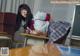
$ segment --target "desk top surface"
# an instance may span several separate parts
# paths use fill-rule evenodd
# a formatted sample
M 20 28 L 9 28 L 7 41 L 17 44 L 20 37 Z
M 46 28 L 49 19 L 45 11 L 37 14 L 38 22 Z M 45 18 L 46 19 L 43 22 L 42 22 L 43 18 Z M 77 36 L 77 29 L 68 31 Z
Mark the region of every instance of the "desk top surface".
M 10 51 L 10 55 L 8 56 L 28 56 L 29 52 L 29 51 L 31 47 L 29 46 L 30 47 L 21 48 L 11 49 Z
M 24 33 L 19 34 L 22 36 L 33 38 L 44 39 L 48 39 L 48 37 L 43 36 L 39 36 L 30 34 Z
M 22 48 L 11 49 L 10 51 L 10 55 L 8 56 L 51 56 L 55 55 L 53 56 L 60 56 L 60 54 L 61 54 L 55 46 L 51 44 L 47 44 L 49 45 L 45 45 L 33 46 L 29 46 Z M 53 49 L 54 49 L 54 50 L 53 51 Z M 53 55 L 52 55 L 52 54 L 53 54 Z
M 22 48 L 10 49 L 10 55 L 8 56 L 29 56 L 29 51 L 31 48 L 31 46 L 27 46 L 29 47 Z M 72 48 L 71 47 L 70 52 L 69 50 L 68 52 L 69 48 L 63 46 L 59 46 L 60 50 L 62 54 L 62 56 L 80 56 L 80 49 Z

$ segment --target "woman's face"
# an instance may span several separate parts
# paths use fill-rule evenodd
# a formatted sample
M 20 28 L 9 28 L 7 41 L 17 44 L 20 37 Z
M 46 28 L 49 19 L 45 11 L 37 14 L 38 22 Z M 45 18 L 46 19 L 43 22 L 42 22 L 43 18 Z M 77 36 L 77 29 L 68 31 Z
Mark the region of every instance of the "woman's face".
M 24 18 L 27 17 L 27 10 L 23 9 L 21 10 L 21 14 Z

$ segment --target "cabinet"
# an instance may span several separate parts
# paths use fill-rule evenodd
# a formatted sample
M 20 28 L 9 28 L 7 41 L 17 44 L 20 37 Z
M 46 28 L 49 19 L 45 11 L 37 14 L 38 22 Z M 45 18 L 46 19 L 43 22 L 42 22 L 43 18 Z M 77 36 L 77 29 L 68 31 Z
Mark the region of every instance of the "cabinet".
M 72 39 L 80 40 L 80 5 L 75 5 L 75 13 L 73 25 L 72 34 Z
M 16 14 L 10 13 L 4 12 L 6 13 L 0 12 L 0 32 L 7 32 L 9 34 L 13 34 L 15 32 L 16 20 Z

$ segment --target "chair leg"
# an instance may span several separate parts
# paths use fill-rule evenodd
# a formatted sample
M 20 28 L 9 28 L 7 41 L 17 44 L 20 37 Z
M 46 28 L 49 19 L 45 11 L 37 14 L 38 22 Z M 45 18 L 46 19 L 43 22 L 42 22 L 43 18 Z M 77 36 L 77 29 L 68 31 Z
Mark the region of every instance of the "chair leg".
M 15 43 L 15 48 L 22 47 L 24 47 L 23 43 Z
M 17 48 L 18 47 L 18 43 L 16 43 L 15 47 Z

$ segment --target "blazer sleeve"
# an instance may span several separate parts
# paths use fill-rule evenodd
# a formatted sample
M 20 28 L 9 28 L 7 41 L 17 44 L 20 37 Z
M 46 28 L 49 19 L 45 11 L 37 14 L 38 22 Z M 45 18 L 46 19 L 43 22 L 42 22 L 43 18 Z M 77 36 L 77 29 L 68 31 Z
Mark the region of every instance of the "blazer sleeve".
M 18 31 L 18 28 L 19 30 L 21 20 L 20 20 L 19 16 L 16 16 L 16 31 Z

